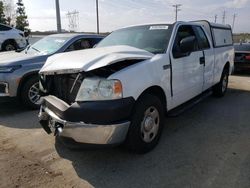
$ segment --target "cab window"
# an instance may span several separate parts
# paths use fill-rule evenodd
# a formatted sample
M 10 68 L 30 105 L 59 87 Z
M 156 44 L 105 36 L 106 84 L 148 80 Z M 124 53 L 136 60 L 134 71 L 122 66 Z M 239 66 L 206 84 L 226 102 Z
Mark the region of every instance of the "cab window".
M 173 47 L 172 53 L 174 58 L 178 58 L 182 57 L 187 56 L 191 53 L 199 50 L 198 41 L 196 37 L 195 33 L 192 26 L 184 25 L 182 26 L 180 26 L 177 32 L 175 40 Z M 191 39 L 189 38 L 193 38 L 193 41 L 191 46 L 190 47 L 189 51 L 187 52 L 182 51 L 181 44 L 182 43 L 184 39 Z

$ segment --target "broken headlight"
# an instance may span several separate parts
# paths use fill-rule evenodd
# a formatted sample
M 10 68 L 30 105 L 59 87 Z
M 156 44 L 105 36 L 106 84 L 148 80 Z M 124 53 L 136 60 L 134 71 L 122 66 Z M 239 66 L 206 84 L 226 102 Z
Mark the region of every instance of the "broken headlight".
M 91 101 L 110 100 L 118 99 L 122 98 L 122 85 L 120 81 L 118 80 L 110 80 L 99 78 L 86 78 L 82 83 L 77 95 L 76 100 L 77 102 L 84 101 Z

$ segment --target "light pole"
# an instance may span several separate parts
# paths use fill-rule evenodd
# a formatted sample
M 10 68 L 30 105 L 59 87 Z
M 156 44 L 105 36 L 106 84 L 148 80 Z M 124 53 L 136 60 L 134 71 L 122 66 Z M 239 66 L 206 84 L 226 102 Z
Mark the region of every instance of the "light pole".
M 99 34 L 99 4 L 98 0 L 96 0 L 96 10 L 97 24 L 97 34 Z
M 57 26 L 57 32 L 60 33 L 61 33 L 61 24 L 60 9 L 59 0 L 55 0 L 56 8 L 56 12 Z

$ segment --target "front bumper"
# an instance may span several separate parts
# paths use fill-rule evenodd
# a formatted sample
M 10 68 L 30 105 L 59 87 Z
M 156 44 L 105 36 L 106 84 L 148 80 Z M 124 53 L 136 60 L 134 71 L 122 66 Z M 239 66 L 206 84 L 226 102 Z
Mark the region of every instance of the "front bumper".
M 108 107 L 106 110 L 107 112 L 103 111 L 103 115 L 98 115 L 99 112 L 102 105 L 98 105 L 97 102 L 92 102 L 92 105 L 89 104 L 81 105 L 81 107 L 77 109 L 74 108 L 74 104 L 70 106 L 59 99 L 53 96 L 43 97 L 43 103 L 39 115 L 40 123 L 47 133 L 53 133 L 60 136 L 72 139 L 78 143 L 90 144 L 99 145 L 111 145 L 118 144 L 122 143 L 125 139 L 127 134 L 130 123 L 129 118 L 124 116 L 120 121 L 116 121 L 115 112 L 117 110 L 118 113 L 120 109 L 114 109 L 113 113 L 114 117 L 108 121 L 111 123 L 107 123 L 105 117 L 103 120 L 101 116 L 106 116 L 104 115 L 111 116 L 106 113 L 109 111 Z M 81 112 L 82 119 L 85 119 L 88 123 L 79 120 L 79 117 L 75 116 L 78 118 L 78 121 L 69 120 L 61 117 L 65 117 L 72 118 L 67 115 L 70 114 L 76 114 Z M 94 121 L 99 123 L 91 123 L 91 116 L 84 116 L 89 113 L 89 109 L 92 113 L 94 107 L 98 113 L 91 115 L 96 117 L 98 120 Z M 127 108 L 125 114 L 129 114 L 127 110 L 132 111 L 133 102 L 132 99 L 129 108 L 123 104 L 122 107 Z M 90 121 L 87 121 L 86 118 L 89 118 Z M 117 103 L 121 103 L 118 100 Z M 126 118 L 127 120 L 123 119 Z M 112 106 L 109 107 L 112 108 Z

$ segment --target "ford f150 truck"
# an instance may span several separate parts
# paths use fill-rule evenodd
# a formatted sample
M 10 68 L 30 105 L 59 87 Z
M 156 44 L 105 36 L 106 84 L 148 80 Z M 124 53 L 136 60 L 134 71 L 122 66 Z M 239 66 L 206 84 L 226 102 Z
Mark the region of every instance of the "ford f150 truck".
M 123 143 L 131 150 L 138 153 L 144 153 L 153 149 L 158 142 L 164 125 L 164 114 L 199 95 L 211 88 L 214 95 L 220 97 L 224 95 L 227 90 L 229 73 L 233 70 L 234 51 L 231 28 L 229 26 L 216 24 L 205 21 L 195 21 L 193 22 L 177 22 L 173 24 L 158 24 L 134 26 L 115 31 L 102 41 L 93 49 L 55 55 L 49 58 L 40 72 L 40 88 L 43 100 L 39 115 L 41 125 L 47 133 L 53 133 L 60 138 L 80 143 L 99 145 L 111 145 Z

